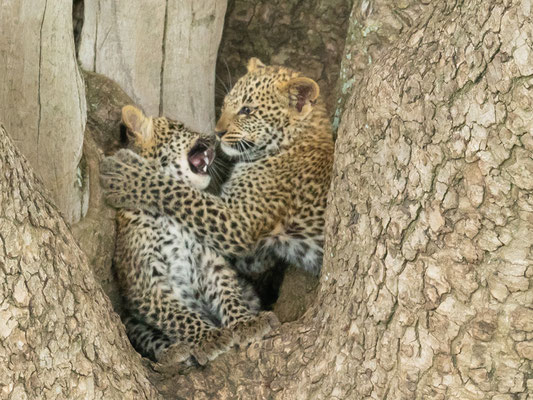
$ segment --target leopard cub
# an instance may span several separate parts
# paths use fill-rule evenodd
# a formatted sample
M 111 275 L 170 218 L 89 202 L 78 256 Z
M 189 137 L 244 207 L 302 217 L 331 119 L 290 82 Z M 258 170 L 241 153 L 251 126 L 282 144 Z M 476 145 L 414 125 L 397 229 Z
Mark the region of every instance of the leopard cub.
M 198 241 L 190 227 L 158 212 L 124 208 L 119 210 L 117 218 L 118 223 L 117 246 L 114 261 L 128 316 L 125 320 L 126 329 L 132 343 L 140 353 L 160 362 L 169 363 L 195 360 L 203 365 L 235 344 L 245 344 L 261 338 L 279 323 L 271 312 L 259 312 L 259 300 L 249 285 L 239 277 L 222 256 Z M 212 168 L 215 155 L 213 138 L 188 130 L 181 124 L 166 118 L 147 118 L 138 108 L 127 106 L 122 109 L 122 117 L 133 152 L 120 151 L 132 155 L 136 153 L 149 161 L 151 167 L 173 176 L 199 190 L 205 190 L 210 182 L 209 172 Z M 126 193 L 125 197 L 157 192 L 160 182 L 136 176 L 142 182 L 136 193 Z

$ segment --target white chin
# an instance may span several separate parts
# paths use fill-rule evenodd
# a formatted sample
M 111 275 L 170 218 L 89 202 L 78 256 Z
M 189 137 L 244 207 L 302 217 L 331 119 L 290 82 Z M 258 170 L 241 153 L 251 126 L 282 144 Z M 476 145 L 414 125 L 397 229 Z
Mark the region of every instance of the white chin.
M 241 154 L 239 151 L 232 147 L 227 145 L 223 142 L 221 144 L 221 148 L 223 152 L 227 155 L 232 157 L 236 157 L 240 155 Z
M 202 175 L 196 174 L 191 171 L 187 175 L 188 180 L 191 185 L 195 188 L 199 190 L 203 190 L 207 188 L 209 186 L 211 178 L 209 175 Z

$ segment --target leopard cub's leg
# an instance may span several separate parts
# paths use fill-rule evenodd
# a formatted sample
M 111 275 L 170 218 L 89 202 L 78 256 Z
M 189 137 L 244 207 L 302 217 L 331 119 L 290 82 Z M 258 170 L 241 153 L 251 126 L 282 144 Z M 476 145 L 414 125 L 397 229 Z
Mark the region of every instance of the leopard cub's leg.
M 129 340 L 137 352 L 153 361 L 158 360 L 163 352 L 172 344 L 172 341 L 161 331 L 147 324 L 140 319 L 128 314 L 123 320 Z
M 232 333 L 234 344 L 243 345 L 259 340 L 279 325 L 279 321 L 273 312 L 259 312 L 259 300 L 250 285 L 239 278 L 234 270 L 223 259 L 217 259 L 208 266 L 206 276 L 206 293 L 221 321 L 223 326 L 228 328 Z
M 186 299 L 177 299 L 172 296 L 170 291 L 158 290 L 159 297 L 154 295 L 151 299 L 151 306 L 143 308 L 148 312 L 143 315 L 144 320 L 165 334 L 172 343 L 168 348 L 155 357 L 160 364 L 173 365 L 179 363 L 190 362 L 192 357 L 202 366 L 230 348 L 232 344 L 232 335 L 226 330 L 216 326 L 201 313 L 188 306 Z

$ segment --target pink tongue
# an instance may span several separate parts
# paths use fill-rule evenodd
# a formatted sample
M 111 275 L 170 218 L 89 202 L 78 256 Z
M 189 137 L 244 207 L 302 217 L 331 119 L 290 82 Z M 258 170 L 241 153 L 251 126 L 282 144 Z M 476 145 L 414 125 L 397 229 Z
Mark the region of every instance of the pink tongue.
M 191 163 L 193 165 L 198 168 L 204 165 L 205 165 L 203 153 L 198 153 L 189 158 L 189 160 Z

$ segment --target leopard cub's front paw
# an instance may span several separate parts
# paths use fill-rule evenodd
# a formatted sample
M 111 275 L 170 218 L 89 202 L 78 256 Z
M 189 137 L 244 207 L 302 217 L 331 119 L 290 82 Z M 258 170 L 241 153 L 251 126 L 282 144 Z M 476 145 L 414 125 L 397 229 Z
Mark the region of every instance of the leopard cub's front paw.
M 229 327 L 233 333 L 234 344 L 245 345 L 260 340 L 271 331 L 281 325 L 276 315 L 272 312 L 262 312 L 257 315 L 244 319 L 239 320 L 234 324 Z
M 148 163 L 141 157 L 129 150 L 122 149 L 112 156 L 104 158 L 100 166 L 100 182 L 105 194 L 106 199 L 109 204 L 116 208 L 136 208 L 140 203 L 141 188 L 142 184 L 140 177 L 144 173 L 150 172 Z
M 127 196 L 130 194 L 127 182 L 125 182 L 126 174 L 121 171 L 119 163 L 111 157 L 104 159 L 101 165 L 100 183 L 104 193 L 107 203 L 116 208 L 128 207 Z

